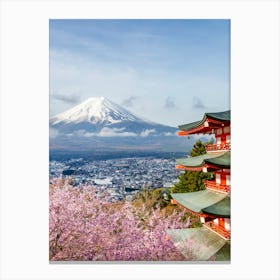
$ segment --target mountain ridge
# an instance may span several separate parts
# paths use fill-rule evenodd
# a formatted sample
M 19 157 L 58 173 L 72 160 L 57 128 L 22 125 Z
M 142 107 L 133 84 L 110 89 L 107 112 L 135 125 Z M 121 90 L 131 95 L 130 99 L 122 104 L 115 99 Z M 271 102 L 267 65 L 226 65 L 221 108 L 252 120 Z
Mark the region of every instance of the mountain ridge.
M 156 123 L 139 117 L 117 104 L 104 97 L 92 97 L 68 110 L 55 116 L 50 119 L 50 127 L 56 130 L 61 134 L 67 135 L 74 134 L 81 136 L 83 133 L 85 137 L 95 136 L 110 137 L 116 137 L 121 136 L 125 137 L 132 136 L 138 136 L 145 137 L 149 135 L 157 135 L 168 136 L 175 135 L 177 128 Z
M 142 118 L 135 115 L 121 106 L 112 102 L 104 97 L 93 97 L 68 110 L 55 116 L 50 119 L 50 136 L 49 147 L 52 155 L 71 154 L 78 154 L 81 152 L 90 154 L 117 153 L 138 152 L 142 153 L 146 151 L 150 154 L 156 152 L 162 153 L 167 152 L 186 152 L 186 146 L 185 137 L 177 137 L 178 128 L 159 124 Z M 189 140 L 191 146 L 195 140 Z
M 52 118 L 54 124 L 64 121 L 74 122 L 87 121 L 93 123 L 101 122 L 105 120 L 113 122 L 118 122 L 123 119 L 134 121 L 140 120 L 140 119 L 125 109 L 114 103 L 106 98 L 102 97 L 92 97 L 64 112 L 57 115 Z

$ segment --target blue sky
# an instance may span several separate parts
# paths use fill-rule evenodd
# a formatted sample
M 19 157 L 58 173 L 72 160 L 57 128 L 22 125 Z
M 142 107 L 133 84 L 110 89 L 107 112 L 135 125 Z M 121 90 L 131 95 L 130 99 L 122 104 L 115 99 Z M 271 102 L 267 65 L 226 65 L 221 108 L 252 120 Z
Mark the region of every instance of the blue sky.
M 216 112 L 230 109 L 230 20 L 180 20 L 50 20 L 50 115 L 52 116 L 76 105 L 90 97 L 97 96 L 104 96 L 117 103 L 139 116 L 160 123 L 175 126 L 185 123 L 199 120 L 205 112 Z

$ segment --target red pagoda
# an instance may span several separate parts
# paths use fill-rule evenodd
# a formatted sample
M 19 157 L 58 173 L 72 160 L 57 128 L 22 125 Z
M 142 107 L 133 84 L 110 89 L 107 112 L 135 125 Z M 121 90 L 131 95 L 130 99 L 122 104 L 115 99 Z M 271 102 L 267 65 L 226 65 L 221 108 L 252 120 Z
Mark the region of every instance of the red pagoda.
M 181 158 L 176 160 L 176 168 L 182 170 L 209 172 L 214 173 L 213 180 L 205 181 L 205 190 L 185 193 L 172 193 L 172 203 L 177 204 L 183 207 L 190 213 L 198 217 L 202 223 L 202 227 L 198 228 L 180 229 L 169 229 L 167 233 L 169 237 L 186 258 L 190 254 L 189 250 L 190 242 L 193 244 L 192 253 L 194 260 L 209 260 L 212 256 L 218 261 L 230 261 L 230 162 L 230 110 L 225 112 L 209 113 L 205 113 L 202 120 L 195 122 L 179 126 L 180 131 L 178 133 L 179 136 L 187 136 L 195 134 L 210 134 L 215 135 L 215 143 L 206 145 L 206 154 L 194 157 Z

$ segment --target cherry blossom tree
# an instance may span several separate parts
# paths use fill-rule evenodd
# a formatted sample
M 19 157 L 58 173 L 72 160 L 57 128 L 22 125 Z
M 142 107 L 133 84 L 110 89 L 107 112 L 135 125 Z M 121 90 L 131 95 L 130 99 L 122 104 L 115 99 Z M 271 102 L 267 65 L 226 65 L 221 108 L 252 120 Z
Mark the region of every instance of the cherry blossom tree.
M 59 260 L 100 261 L 168 261 L 187 260 L 176 248 L 172 242 L 166 238 L 166 230 L 169 228 L 186 228 L 190 226 L 190 219 L 184 219 L 186 213 L 176 211 L 168 215 L 164 215 L 164 211 L 157 209 L 145 209 L 145 206 L 141 207 L 135 207 L 128 201 L 111 203 L 99 199 L 95 188 L 91 186 L 75 187 L 67 184 L 67 182 L 56 182 L 50 186 L 49 203 L 50 207 L 49 220 L 49 242 L 50 260 L 55 261 Z

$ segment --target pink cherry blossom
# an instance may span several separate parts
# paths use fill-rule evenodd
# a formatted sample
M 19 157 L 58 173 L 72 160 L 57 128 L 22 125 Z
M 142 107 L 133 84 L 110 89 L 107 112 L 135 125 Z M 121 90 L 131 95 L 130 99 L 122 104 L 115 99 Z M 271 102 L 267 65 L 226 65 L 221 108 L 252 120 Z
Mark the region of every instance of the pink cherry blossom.
M 167 228 L 186 228 L 190 226 L 190 219 L 182 219 L 186 215 L 182 210 L 166 215 L 162 209 L 145 209 L 145 207 L 135 207 L 132 203 L 127 201 L 111 203 L 103 201 L 97 198 L 96 191 L 93 186 L 75 187 L 69 185 L 65 182 L 57 181 L 50 186 L 49 203 L 49 246 L 50 260 L 55 261 L 63 260 L 72 261 L 169 261 L 187 260 L 167 237 L 166 232 Z

